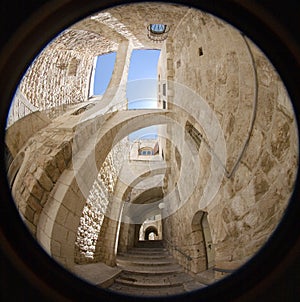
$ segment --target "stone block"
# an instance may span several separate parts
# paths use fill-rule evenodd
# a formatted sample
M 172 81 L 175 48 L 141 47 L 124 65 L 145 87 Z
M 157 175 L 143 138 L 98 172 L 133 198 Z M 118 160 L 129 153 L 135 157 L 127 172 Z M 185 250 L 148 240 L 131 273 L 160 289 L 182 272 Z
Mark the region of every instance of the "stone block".
M 77 216 L 70 212 L 68 212 L 64 225 L 68 230 L 72 230 L 73 231 L 77 230 L 77 229 L 79 225 L 80 219 L 81 218 Z
M 256 121 L 261 127 L 264 131 L 268 131 L 270 128 L 272 124 L 272 120 L 274 115 L 277 99 L 275 93 L 263 87 L 261 87 L 258 91 L 258 101 L 257 106 Z
M 256 201 L 261 199 L 262 196 L 268 191 L 270 186 L 266 178 L 263 174 L 264 173 L 259 173 L 259 174 L 255 176 L 254 181 L 254 185 L 255 193 L 254 191 Z
M 61 256 L 61 243 L 55 240 L 52 240 L 51 247 L 51 252 L 54 257 Z
M 253 210 L 251 212 L 247 214 L 244 218 L 244 223 L 251 228 L 253 228 L 257 225 L 259 213 L 257 211 Z
M 271 143 L 271 146 L 272 154 L 281 161 L 282 158 L 286 153 L 290 146 L 290 125 L 283 116 L 284 115 L 276 115 L 273 131 Z
M 57 241 L 61 243 L 62 243 L 66 242 L 67 238 L 68 231 L 66 227 L 63 226 L 58 224 L 59 223 L 54 223 L 52 234 L 52 238 Z
M 273 167 L 276 163 L 270 154 L 266 151 L 267 152 L 263 153 L 261 160 L 261 167 L 262 171 L 266 173 L 267 175 L 268 173 Z
M 34 176 L 37 180 L 41 186 L 43 188 L 47 191 L 50 192 L 53 187 L 53 183 L 52 181 L 43 170 L 42 170 L 39 166 L 34 174 Z
M 55 157 L 56 161 L 56 164 L 58 168 L 61 173 L 65 170 L 66 166 L 66 164 L 64 158 L 63 152 L 61 149 L 60 151 L 56 153 Z
M 56 182 L 59 177 L 61 173 L 57 167 L 55 158 L 51 157 L 50 158 L 49 157 L 45 163 L 43 168 L 46 173 L 51 179 L 53 182 L 54 183 Z
M 44 192 L 42 199 L 41 198 L 40 203 L 43 207 L 47 202 L 49 197 L 49 192 Z
M 65 159 L 66 164 L 69 164 L 67 163 L 71 160 L 72 154 L 72 146 L 70 142 L 64 142 L 64 145 L 62 146 L 64 159 Z
M 39 184 L 37 180 L 38 179 L 35 179 L 33 175 L 29 173 L 27 173 L 24 178 L 24 183 L 27 188 L 31 194 L 37 198 L 37 199 L 41 200 L 44 192 L 44 190 Z
M 37 198 L 30 194 L 27 200 L 27 204 L 35 211 L 36 211 L 40 212 L 42 208 L 42 207 L 39 200 Z
M 29 206 L 27 206 L 25 211 L 25 215 L 24 215 L 26 219 L 34 225 L 34 215 L 36 211 Z
M 66 221 L 69 211 L 62 205 L 59 209 L 56 216 L 56 222 L 62 225 L 65 225 Z

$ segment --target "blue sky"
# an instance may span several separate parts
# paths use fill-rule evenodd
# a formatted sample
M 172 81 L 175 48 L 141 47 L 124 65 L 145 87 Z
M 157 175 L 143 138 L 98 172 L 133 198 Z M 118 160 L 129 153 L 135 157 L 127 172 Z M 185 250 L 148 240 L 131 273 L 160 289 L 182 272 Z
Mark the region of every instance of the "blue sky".
M 112 53 L 105 54 L 100 56 L 98 56 L 96 66 L 94 81 L 94 95 L 103 95 L 109 83 L 113 70 L 116 57 L 116 53 L 112 51 Z
M 131 109 L 153 108 L 157 108 L 157 64 L 160 53 L 160 51 L 156 50 L 133 50 L 130 63 L 128 77 L 127 90 L 128 108 Z M 130 140 L 143 139 L 153 139 L 157 137 L 157 126 L 151 126 L 132 133 L 129 136 Z
M 160 53 L 160 51 L 158 50 L 133 50 L 131 57 L 130 67 L 128 77 L 128 81 L 129 81 L 148 78 L 157 78 L 157 64 Z
M 133 50 L 131 57 L 128 75 L 127 89 L 128 109 L 144 109 L 157 108 L 157 65 L 160 52 L 159 50 Z M 116 57 L 116 53 L 110 53 L 98 57 L 96 65 L 94 84 L 94 95 L 103 95 L 109 83 L 113 70 Z M 155 138 L 157 133 L 157 129 L 154 125 L 140 130 L 131 134 L 129 139 L 146 138 Z

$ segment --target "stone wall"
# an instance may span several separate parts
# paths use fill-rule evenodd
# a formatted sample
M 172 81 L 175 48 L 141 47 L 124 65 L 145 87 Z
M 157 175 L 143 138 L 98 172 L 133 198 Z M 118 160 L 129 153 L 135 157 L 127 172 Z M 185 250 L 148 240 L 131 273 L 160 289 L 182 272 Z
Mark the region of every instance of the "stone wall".
M 46 46 L 28 69 L 20 85 L 20 89 L 29 102 L 41 110 L 47 110 L 57 106 L 68 104 L 75 104 L 87 100 L 89 96 L 91 71 L 92 72 L 94 57 L 98 55 L 117 50 L 117 43 L 113 40 L 109 40 L 104 36 L 97 33 L 80 29 L 78 25 L 66 30 Z
M 126 137 L 125 139 L 121 141 L 111 150 L 100 169 L 98 176 L 94 183 L 84 207 L 77 233 L 77 236 L 75 244 L 75 262 L 80 264 L 92 262 L 98 262 L 101 257 L 99 249 L 100 250 L 101 245 L 106 244 L 102 239 L 100 235 L 100 231 L 104 220 L 109 203 L 113 201 L 113 195 L 115 190 L 115 186 L 120 172 L 123 165 L 124 154 L 128 151 L 128 142 Z M 98 244 L 97 249 L 96 248 L 97 242 Z
M 194 258 L 205 256 L 205 251 L 199 252 L 199 241 L 193 239 L 195 233 L 190 222 L 198 210 L 207 211 L 215 252 L 215 267 L 227 270 L 234 269 L 251 257 L 266 241 L 280 220 L 292 192 L 298 161 L 297 133 L 293 110 L 286 91 L 277 73 L 262 52 L 251 42 L 235 29 L 210 15 L 191 10 L 175 31 L 173 38 L 173 62 L 175 90 L 171 97 L 178 108 L 174 107 L 179 113 L 183 110 L 191 114 L 190 121 L 199 131 L 201 138 L 201 146 L 199 152 L 202 173 L 209 175 L 220 166 L 223 173 L 219 188 L 213 198 L 204 204 L 201 188 L 205 189 L 206 184 L 199 182 L 198 188 L 183 207 L 164 221 L 164 237 L 169 243 L 170 250 L 174 245 L 178 251 L 173 251 L 175 256 L 187 269 L 196 272 L 206 269 L 204 262 L 193 268 L 193 263 L 185 254 Z M 200 99 L 208 105 L 205 114 L 199 110 L 192 101 L 194 95 Z M 175 151 L 171 147 L 168 153 L 175 168 L 176 166 Z M 169 175 L 168 182 L 170 187 L 177 182 Z M 193 185 L 192 180 L 186 179 L 186 187 Z M 161 69 L 166 68 L 168 62 L 164 61 Z M 184 190 L 178 186 L 179 196 Z M 215 169 L 211 167 L 217 157 Z M 175 39 L 183 35 L 186 39 Z M 186 120 L 181 120 L 183 126 Z M 173 132 L 170 126 L 168 131 Z M 208 177 L 203 178 L 206 182 Z

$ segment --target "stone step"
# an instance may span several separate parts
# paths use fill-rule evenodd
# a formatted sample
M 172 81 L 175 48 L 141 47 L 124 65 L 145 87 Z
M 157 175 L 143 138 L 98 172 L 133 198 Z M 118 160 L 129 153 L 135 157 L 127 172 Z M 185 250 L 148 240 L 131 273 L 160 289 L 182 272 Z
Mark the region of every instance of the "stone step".
M 152 254 L 159 253 L 167 253 L 167 250 L 164 248 L 151 248 L 135 247 L 131 249 L 126 253 L 154 253 Z
M 160 288 L 159 291 L 157 288 L 141 287 L 135 287 L 130 285 L 114 283 L 109 289 L 115 292 L 120 292 L 118 293 L 125 294 L 135 296 L 155 297 L 166 296 L 171 296 L 180 294 L 185 292 L 184 288 L 183 286 L 171 287 Z
M 121 266 L 164 266 L 172 264 L 176 263 L 175 262 L 173 258 L 153 259 L 141 259 L 129 257 L 118 257 L 117 260 L 117 264 Z
M 174 287 L 182 286 L 182 282 L 178 279 L 174 278 L 173 279 L 169 276 L 167 276 L 163 278 L 160 276 L 154 276 L 150 277 L 146 275 L 125 274 L 122 273 L 115 281 L 116 283 L 130 285 L 136 287 L 153 288 Z
M 134 255 L 149 256 L 149 257 L 156 256 L 160 256 L 165 255 L 163 256 L 167 256 L 170 254 L 166 251 L 153 251 L 139 250 L 133 251 L 135 250 L 131 250 L 126 253 L 119 253 L 119 255 Z
M 176 264 L 172 265 L 164 266 L 157 267 L 155 266 L 145 266 L 147 267 L 141 266 L 135 266 L 127 267 L 129 266 L 123 267 L 119 266 L 119 268 L 121 268 L 123 272 L 127 273 L 138 274 L 158 275 L 160 275 L 158 276 L 169 274 L 179 273 L 184 271 L 182 267 L 180 265 Z
M 140 247 L 153 248 L 158 247 L 163 248 L 163 241 L 161 240 L 147 240 L 145 241 L 138 241 L 138 244 L 137 242 L 136 247 Z
M 150 259 L 148 258 L 154 259 L 167 258 L 171 256 L 167 253 L 156 253 L 152 254 L 144 253 L 137 253 L 131 252 L 133 253 L 119 253 L 117 257 L 121 257 L 122 258 L 126 257 L 137 258 L 141 258 Z
M 206 285 L 196 280 L 190 275 L 185 273 L 183 269 L 168 252 L 165 248 L 156 246 L 163 243 L 159 243 L 155 246 L 148 242 L 139 242 L 139 246 L 134 247 L 126 253 L 119 253 L 117 257 L 117 265 L 122 271 L 120 275 L 115 279 L 114 284 L 110 288 L 111 290 L 125 294 L 143 296 L 165 296 L 174 295 L 205 287 Z
M 146 261 L 150 259 L 151 260 L 164 259 L 168 259 L 172 258 L 169 254 L 165 253 L 158 253 L 154 254 L 140 253 L 142 254 L 136 253 L 119 253 L 117 257 L 119 259 L 125 259 L 140 260 L 144 259 Z

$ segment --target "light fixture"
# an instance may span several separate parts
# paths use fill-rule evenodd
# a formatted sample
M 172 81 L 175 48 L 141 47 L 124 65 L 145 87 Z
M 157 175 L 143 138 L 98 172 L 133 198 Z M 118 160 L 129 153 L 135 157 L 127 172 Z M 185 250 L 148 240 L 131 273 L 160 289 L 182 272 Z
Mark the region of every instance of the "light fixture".
M 163 41 L 167 38 L 170 28 L 168 25 L 164 24 L 151 24 L 147 26 L 148 34 L 148 38 L 153 41 L 156 42 L 161 42 Z

